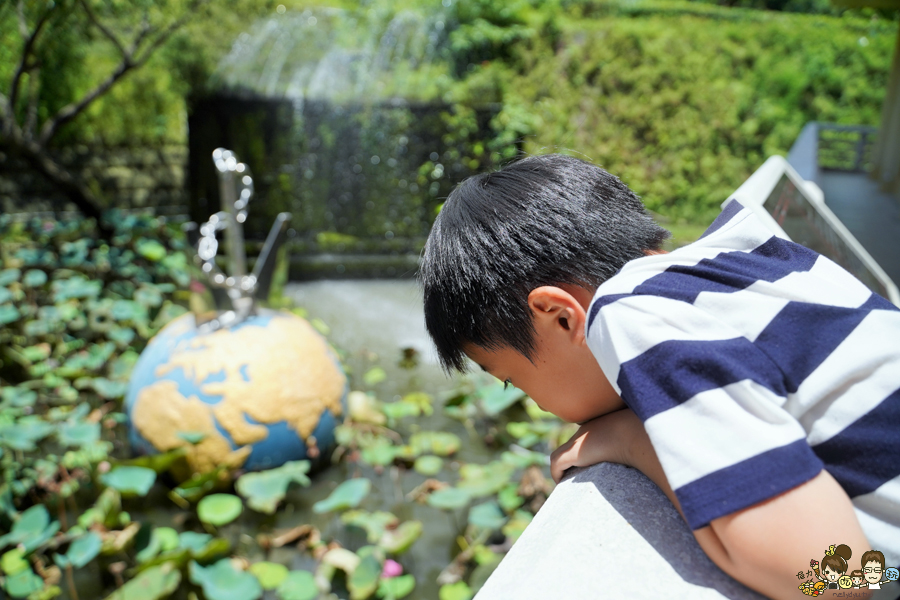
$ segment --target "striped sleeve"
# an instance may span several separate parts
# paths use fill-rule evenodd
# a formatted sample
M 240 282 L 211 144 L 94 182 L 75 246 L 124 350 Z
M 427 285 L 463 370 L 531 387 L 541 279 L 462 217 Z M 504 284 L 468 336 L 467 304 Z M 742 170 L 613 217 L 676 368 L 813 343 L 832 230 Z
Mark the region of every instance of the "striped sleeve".
M 627 405 L 641 418 L 690 527 L 697 530 L 715 519 L 748 507 L 804 483 L 821 471 L 823 463 L 809 447 L 803 426 L 783 408 L 788 392 L 782 371 L 770 357 L 732 327 L 684 300 L 648 295 L 621 296 L 597 313 L 587 336 L 592 352 Z

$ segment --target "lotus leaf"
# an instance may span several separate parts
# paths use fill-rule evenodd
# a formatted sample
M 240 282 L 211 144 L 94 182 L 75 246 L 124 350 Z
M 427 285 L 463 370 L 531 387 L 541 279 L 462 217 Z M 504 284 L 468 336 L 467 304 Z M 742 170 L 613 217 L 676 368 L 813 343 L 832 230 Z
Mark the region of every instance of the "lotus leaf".
M 463 489 L 450 487 L 439 490 L 429 495 L 426 501 L 429 505 L 439 509 L 452 510 L 462 508 L 469 504 L 471 497 L 469 493 Z
M 516 510 L 509 522 L 502 528 L 502 532 L 513 541 L 517 540 L 524 531 L 527 526 L 533 520 L 533 515 L 526 511 L 520 510 Z
M 92 281 L 80 276 L 76 276 L 68 279 L 56 279 L 52 282 L 53 296 L 54 303 L 59 303 L 71 299 L 82 299 L 95 298 L 100 294 L 102 287 L 102 281 Z
M 102 524 L 109 528 L 113 527 L 116 519 L 121 509 L 121 494 L 115 489 L 111 487 L 107 487 L 101 493 L 93 505 L 78 517 L 78 526 L 86 529 L 96 524 Z
M 0 306 L 0 325 L 5 325 L 17 321 L 22 315 L 14 305 L 5 304 Z
M 9 302 L 13 300 L 13 294 L 5 287 L 0 287 L 0 303 L 4 303 Z
M 10 532 L 0 538 L 0 549 L 10 544 L 15 545 L 21 544 L 26 554 L 48 541 L 60 528 L 59 522 L 50 520 L 49 513 L 44 505 L 38 504 L 24 511 L 13 524 Z
M 511 466 L 522 469 L 534 465 L 542 466 L 548 464 L 549 458 L 547 454 L 519 449 L 515 452 L 511 452 L 507 451 L 502 453 L 501 458 L 502 462 Z
M 182 459 L 187 455 L 187 448 L 183 447 L 178 447 L 163 453 L 142 456 L 118 463 L 121 466 L 133 466 L 149 468 L 159 474 L 169 470 L 173 464 Z
M 114 381 L 104 378 L 96 378 L 92 380 L 92 386 L 99 396 L 105 399 L 114 399 L 123 397 L 127 391 L 128 386 L 127 382 L 121 381 Z
M 37 416 L 33 417 L 22 417 L 13 425 L 0 426 L 0 445 L 16 450 L 28 451 L 36 449 L 35 442 L 51 434 L 55 429 L 53 425 L 45 422 Z
M 354 526 L 364 529 L 367 534 L 367 539 L 369 543 L 377 543 L 382 537 L 388 527 L 395 526 L 399 521 L 397 517 L 391 513 L 383 511 L 369 512 L 361 510 L 351 510 L 346 512 L 341 516 L 341 520 L 347 525 Z
M 500 461 L 494 461 L 485 465 L 479 465 L 470 463 L 465 465 L 460 469 L 461 481 L 457 484 L 460 489 L 464 489 L 473 497 L 483 497 L 496 493 L 509 483 L 515 468 Z
M 284 580 L 278 587 L 277 591 L 278 597 L 282 600 L 315 600 L 319 595 L 319 590 L 316 584 L 313 574 L 306 571 L 291 571 Z
M 484 410 L 490 416 L 494 416 L 502 412 L 525 397 L 525 393 L 515 387 L 507 386 L 500 382 L 493 384 L 480 389 L 477 395 L 481 399 Z
M 288 576 L 289 572 L 288 568 L 281 564 L 264 561 L 252 564 L 248 570 L 255 576 L 256 576 L 264 590 L 272 590 L 278 588 L 285 580 Z
M 439 591 L 439 600 L 471 600 L 473 593 L 469 586 L 463 581 L 459 581 L 455 583 L 442 585 Z
M 218 561 L 210 567 L 203 568 L 195 561 L 190 561 L 190 579 L 193 583 L 202 587 L 204 595 L 207 600 L 254 600 L 260 597 L 263 591 L 259 582 L 252 574 L 235 569 L 230 560 L 226 558 Z
M 167 252 L 165 247 L 157 241 L 153 240 L 142 239 L 137 243 L 135 248 L 138 254 L 151 261 L 157 262 L 165 258 Z
M 443 466 L 443 460 L 439 457 L 431 455 L 417 457 L 413 467 L 418 473 L 428 476 L 435 475 L 440 472 Z
M 378 425 L 383 425 L 386 421 L 386 417 L 380 410 L 378 401 L 362 391 L 353 391 L 348 394 L 348 413 L 351 420 L 360 423 L 370 423 Z
M 325 499 L 315 503 L 312 508 L 315 513 L 321 513 L 351 508 L 355 508 L 368 494 L 371 488 L 371 483 L 368 479 L 360 478 L 356 478 L 343 482 Z
M 507 512 L 510 512 L 521 506 L 524 502 L 524 500 L 518 493 L 518 487 L 515 483 L 511 483 L 506 486 L 498 493 L 497 498 L 499 504 L 502 509 Z
M 168 562 L 148 569 L 140 573 L 112 594 L 105 600 L 161 600 L 170 596 L 178 587 L 181 581 L 181 573 L 176 564 Z
M 402 401 L 394 402 L 382 404 L 382 410 L 387 417 L 391 419 L 396 420 L 406 417 L 415 417 L 420 415 L 420 408 L 414 404 Z
M 16 268 L 11 268 L 0 271 L 0 286 L 7 286 L 15 282 L 19 281 L 21 275 L 21 271 Z
M 278 504 L 284 497 L 290 484 L 295 483 L 305 487 L 310 485 L 310 481 L 306 474 L 309 470 L 309 461 L 290 461 L 280 467 L 257 473 L 246 473 L 236 480 L 235 487 L 238 493 L 245 498 L 249 507 L 255 510 L 269 514 L 273 514 Z
M 422 414 L 430 416 L 433 412 L 433 408 L 432 404 L 433 400 L 431 396 L 424 392 L 413 392 L 406 395 L 401 399 L 403 403 L 417 406 Z
M 383 535 L 378 543 L 379 546 L 389 553 L 397 555 L 401 554 L 407 551 L 411 546 L 421 535 L 423 531 L 423 525 L 421 521 L 414 520 L 404 522 L 396 528 L 387 530 Z
M 479 527 L 491 530 L 499 529 L 506 523 L 506 517 L 496 502 L 486 502 L 470 508 L 468 518 L 469 524 Z
M 241 513 L 243 509 L 243 503 L 239 497 L 229 494 L 214 494 L 204 497 L 197 505 L 197 510 L 198 516 L 202 522 L 216 526 L 221 526 L 229 523 L 235 520 Z
M 355 553 L 347 549 L 338 547 L 339 548 L 333 548 L 324 554 L 321 560 L 323 564 L 331 566 L 342 570 L 348 574 L 352 573 L 360 563 L 360 557 Z
M 128 300 L 116 300 L 112 303 L 111 312 L 112 317 L 117 321 L 131 321 L 137 323 L 146 323 L 148 319 L 147 309 L 142 305 L 134 301 Z
M 22 279 L 22 284 L 26 287 L 38 287 L 43 285 L 48 281 L 47 275 L 44 271 L 36 269 L 28 270 Z
M 374 386 L 383 381 L 387 378 L 387 375 L 383 368 L 376 366 L 366 372 L 363 377 L 364 383 L 368 386 Z
M 46 343 L 42 343 L 21 349 L 21 353 L 29 362 L 36 363 L 46 359 L 50 356 L 52 350 L 50 344 Z
M 412 435 L 409 443 L 416 455 L 427 453 L 434 454 L 440 456 L 447 456 L 456 452 L 460 448 L 461 444 L 459 437 L 452 433 L 446 432 L 424 431 Z
M 61 425 L 57 434 L 60 442 L 63 446 L 79 447 L 96 442 L 100 439 L 100 423 L 95 423 L 82 421 L 73 423 L 65 423 Z
M 361 460 L 366 463 L 373 466 L 386 466 L 392 463 L 401 449 L 392 445 L 389 440 L 385 440 L 386 443 L 382 443 L 364 448 L 360 455 Z
M 146 283 L 134 292 L 134 300 L 143 306 L 149 308 L 154 308 L 160 306 L 164 300 L 159 286 Z
M 399 600 L 410 594 L 415 587 L 415 578 L 412 574 L 408 574 L 389 578 L 384 578 L 379 582 L 379 586 L 376 595 L 384 600 Z
M 7 576 L 14 575 L 29 568 L 31 564 L 24 557 L 24 550 L 18 547 L 5 552 L 0 558 L 0 568 Z
M 37 393 L 26 388 L 20 387 L 6 387 L 2 389 L 2 400 L 9 403 L 10 405 L 18 407 L 33 406 L 37 398 Z
M 54 561 L 62 568 L 69 566 L 77 569 L 86 565 L 94 559 L 100 552 L 102 545 L 102 540 L 99 535 L 93 532 L 88 532 L 73 541 L 64 555 L 54 554 Z
M 227 470 L 223 465 L 212 470 L 202 474 L 196 474 L 173 490 L 176 495 L 188 501 L 193 502 L 198 500 L 206 494 L 214 489 L 221 480 L 222 476 Z
M 136 335 L 133 329 L 126 327 L 119 327 L 113 326 L 107 334 L 107 337 L 118 344 L 121 347 L 125 347 L 133 341 Z
M 147 494 L 155 482 L 156 478 L 156 472 L 149 468 L 134 466 L 120 466 L 107 473 L 103 474 L 100 478 L 101 482 L 110 487 L 114 488 L 123 494 L 143 496 Z
M 44 582 L 42 578 L 37 575 L 29 568 L 6 578 L 5 587 L 7 592 L 13 598 L 26 598 L 33 593 L 40 591 L 44 586 Z
M 152 532 L 147 546 L 140 550 L 136 556 L 136 560 L 140 563 L 145 562 L 154 558 L 161 552 L 168 552 L 179 548 L 180 539 L 177 531 L 172 528 L 166 527 L 155 527 Z
M 364 600 L 372 595 L 377 588 L 382 570 L 382 564 L 375 556 L 370 554 L 362 558 L 358 566 L 350 575 L 347 580 L 347 584 L 351 600 Z
M 213 539 L 213 535 L 206 533 L 201 533 L 186 531 L 179 534 L 179 547 L 187 549 L 193 552 L 201 552 Z

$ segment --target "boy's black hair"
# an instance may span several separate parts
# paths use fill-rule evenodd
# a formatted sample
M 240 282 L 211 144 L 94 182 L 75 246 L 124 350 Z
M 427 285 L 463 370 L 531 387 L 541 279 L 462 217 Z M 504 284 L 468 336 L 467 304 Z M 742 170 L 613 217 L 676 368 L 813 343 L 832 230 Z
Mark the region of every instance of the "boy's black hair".
M 441 365 L 448 371 L 466 369 L 465 346 L 472 344 L 491 351 L 507 347 L 533 359 L 535 332 L 527 297 L 533 289 L 546 285 L 574 284 L 592 291 L 622 268 L 627 261 L 643 256 L 646 250 L 657 250 L 670 233 L 655 223 L 637 196 L 615 176 L 583 160 L 559 154 L 526 157 L 496 171 L 467 178 L 452 191 L 439 214 L 426 243 L 418 277 L 423 288 L 426 327 L 437 348 Z

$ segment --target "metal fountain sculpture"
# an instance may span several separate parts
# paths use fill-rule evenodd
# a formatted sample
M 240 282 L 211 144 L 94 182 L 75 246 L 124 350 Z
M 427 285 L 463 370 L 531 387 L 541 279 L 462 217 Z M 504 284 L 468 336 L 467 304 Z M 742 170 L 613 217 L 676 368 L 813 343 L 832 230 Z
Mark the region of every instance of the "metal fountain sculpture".
M 243 229 L 243 224 L 246 220 L 249 202 L 254 192 L 253 180 L 248 167 L 230 150 L 218 148 L 211 154 L 218 174 L 222 210 L 210 216 L 209 220 L 198 227 L 192 222 L 187 227 L 190 241 L 197 250 L 197 258 L 212 287 L 224 291 L 231 306 L 221 311 L 196 310 L 197 326 L 205 333 L 236 325 L 256 311 L 256 300 L 266 298 L 270 290 L 277 252 L 286 237 L 287 226 L 292 214 L 284 212 L 277 215 L 252 271 L 248 274 Z M 224 230 L 230 274 L 226 274 L 216 263 L 220 244 L 215 234 Z M 222 308 L 222 298 L 219 294 L 215 306 Z

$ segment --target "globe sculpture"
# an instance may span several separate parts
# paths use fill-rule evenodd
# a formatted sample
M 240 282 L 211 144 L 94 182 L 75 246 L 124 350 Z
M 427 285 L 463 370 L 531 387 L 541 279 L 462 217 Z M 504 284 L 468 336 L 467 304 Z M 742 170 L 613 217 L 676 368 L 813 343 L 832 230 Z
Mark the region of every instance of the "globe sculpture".
M 251 274 L 244 274 L 241 229 L 252 180 L 230 151 L 219 150 L 213 155 L 221 175 L 239 175 L 244 188 L 238 196 L 231 188 L 233 179 L 222 176 L 223 203 L 235 210 L 219 212 L 199 229 L 198 257 L 213 286 L 226 290 L 233 309 L 213 312 L 195 303 L 192 311 L 166 325 L 149 343 L 134 368 L 126 398 L 130 440 L 136 452 L 144 454 L 186 447 L 189 467 L 195 472 L 206 472 L 218 466 L 256 470 L 275 467 L 291 460 L 316 459 L 334 442 L 334 430 L 346 406 L 347 379 L 325 340 L 303 319 L 291 313 L 257 309 L 254 298 L 267 287 L 266 266 L 290 215 L 280 215 Z M 218 245 L 214 233 L 225 228 L 232 247 L 240 243 L 239 252 L 231 252 L 232 276 L 225 276 L 214 263 Z

